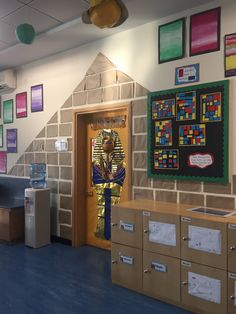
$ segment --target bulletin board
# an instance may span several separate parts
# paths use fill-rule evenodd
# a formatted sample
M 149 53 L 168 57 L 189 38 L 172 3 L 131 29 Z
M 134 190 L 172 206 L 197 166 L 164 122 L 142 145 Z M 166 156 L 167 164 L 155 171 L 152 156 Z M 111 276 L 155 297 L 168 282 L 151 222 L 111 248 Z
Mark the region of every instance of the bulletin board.
M 216 82 L 173 89 L 149 93 L 148 100 L 148 176 L 154 178 L 181 179 L 196 180 L 212 182 L 228 182 L 228 105 L 229 81 L 225 80 Z

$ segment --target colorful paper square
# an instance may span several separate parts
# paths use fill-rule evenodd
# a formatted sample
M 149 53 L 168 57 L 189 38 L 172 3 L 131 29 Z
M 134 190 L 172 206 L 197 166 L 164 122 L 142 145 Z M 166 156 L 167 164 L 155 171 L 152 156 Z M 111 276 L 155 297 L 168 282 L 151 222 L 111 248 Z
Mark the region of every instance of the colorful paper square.
M 174 117 L 175 115 L 175 99 L 164 99 L 166 100 L 161 100 L 153 101 L 152 104 L 152 119 L 160 119 Z
M 157 170 L 168 170 L 166 169 L 173 170 L 178 170 L 179 168 L 179 154 L 178 150 L 174 149 L 159 149 L 154 151 L 154 168 Z
M 164 121 L 156 121 L 155 124 L 155 145 L 158 146 L 171 146 L 172 144 L 172 121 L 170 120 L 166 120 Z
M 206 144 L 206 131 L 205 124 L 198 124 L 196 125 L 184 125 L 179 127 L 179 145 L 182 146 L 205 146 Z
M 221 93 L 212 93 L 210 94 L 205 94 L 200 96 L 201 110 L 201 121 L 204 122 L 217 122 L 221 121 L 222 117 L 221 98 Z
M 182 121 L 195 120 L 196 118 L 196 91 L 191 91 L 189 92 L 177 93 L 176 96 L 177 117 L 177 121 Z

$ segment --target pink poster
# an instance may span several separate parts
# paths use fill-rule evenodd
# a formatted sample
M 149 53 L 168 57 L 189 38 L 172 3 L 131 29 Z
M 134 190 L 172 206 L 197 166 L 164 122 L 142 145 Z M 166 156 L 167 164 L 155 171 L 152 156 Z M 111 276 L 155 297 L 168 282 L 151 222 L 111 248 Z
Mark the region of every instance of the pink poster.
M 6 173 L 7 171 L 7 153 L 2 151 L 0 153 L 0 173 Z
M 27 92 L 23 92 L 16 95 L 16 118 L 20 118 L 27 117 Z
M 215 51 L 220 50 L 220 11 L 221 13 L 220 7 L 214 9 L 199 13 L 191 16 L 190 25 L 190 55 L 192 56 Z

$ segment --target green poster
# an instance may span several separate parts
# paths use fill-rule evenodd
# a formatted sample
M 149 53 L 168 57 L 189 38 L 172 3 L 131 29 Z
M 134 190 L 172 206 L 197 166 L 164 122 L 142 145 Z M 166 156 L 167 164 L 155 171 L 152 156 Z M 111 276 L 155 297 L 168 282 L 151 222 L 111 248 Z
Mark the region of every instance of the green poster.
M 3 102 L 3 120 L 4 124 L 11 123 L 13 122 L 13 99 L 9 100 L 7 100 Z
M 0 125 L 0 147 L 3 147 L 3 125 Z
M 173 22 L 159 26 L 159 63 L 161 63 L 174 60 L 179 59 L 184 57 L 184 27 L 185 21 L 184 19 L 180 19 Z

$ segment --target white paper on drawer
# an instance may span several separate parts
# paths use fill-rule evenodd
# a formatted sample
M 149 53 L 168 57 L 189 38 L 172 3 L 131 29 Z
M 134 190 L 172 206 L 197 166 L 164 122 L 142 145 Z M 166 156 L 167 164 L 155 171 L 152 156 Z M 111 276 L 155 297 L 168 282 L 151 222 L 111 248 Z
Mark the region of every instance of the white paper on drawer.
M 212 302 L 220 304 L 221 302 L 221 282 L 220 280 L 205 276 L 191 272 L 188 272 L 188 293 L 193 296 L 196 297 Z
M 149 241 L 161 244 L 173 246 L 176 246 L 176 226 L 175 224 L 161 223 L 163 222 L 153 221 L 149 221 Z
M 189 225 L 188 230 L 188 237 L 189 239 L 188 244 L 189 248 L 215 254 L 221 254 L 221 232 L 222 231 L 213 229 L 200 227 L 191 225 Z

